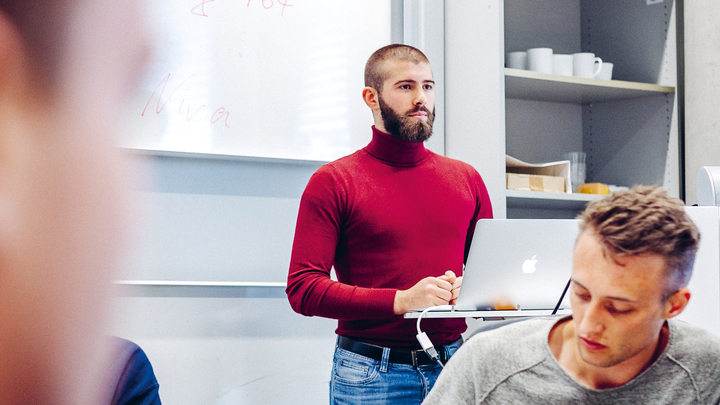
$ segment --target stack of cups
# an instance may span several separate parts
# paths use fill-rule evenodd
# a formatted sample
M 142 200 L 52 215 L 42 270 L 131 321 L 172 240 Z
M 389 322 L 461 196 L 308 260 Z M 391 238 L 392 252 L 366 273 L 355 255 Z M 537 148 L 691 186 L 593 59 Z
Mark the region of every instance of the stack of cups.
M 603 62 L 602 59 L 589 52 L 583 52 L 571 54 L 553 54 L 552 48 L 531 48 L 526 51 L 508 52 L 505 65 L 509 68 L 528 70 L 544 73 L 567 76 L 573 76 L 585 78 L 596 78 L 606 80 L 611 80 L 612 76 L 613 63 Z

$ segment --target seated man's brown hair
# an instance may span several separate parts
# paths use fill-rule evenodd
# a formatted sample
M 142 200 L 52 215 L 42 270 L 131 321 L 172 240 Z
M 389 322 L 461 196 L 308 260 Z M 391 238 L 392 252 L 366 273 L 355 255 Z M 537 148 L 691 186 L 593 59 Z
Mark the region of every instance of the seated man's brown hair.
M 581 232 L 589 229 L 598 237 L 602 244 L 606 256 L 610 258 L 651 253 L 662 256 L 665 260 L 665 267 L 668 283 L 662 300 L 665 300 L 681 288 L 686 287 L 692 274 L 693 265 L 700 238 L 699 230 L 685 213 L 682 200 L 670 197 L 665 189 L 643 186 L 638 186 L 626 191 L 617 192 L 606 198 L 591 202 L 583 213 L 579 216 Z

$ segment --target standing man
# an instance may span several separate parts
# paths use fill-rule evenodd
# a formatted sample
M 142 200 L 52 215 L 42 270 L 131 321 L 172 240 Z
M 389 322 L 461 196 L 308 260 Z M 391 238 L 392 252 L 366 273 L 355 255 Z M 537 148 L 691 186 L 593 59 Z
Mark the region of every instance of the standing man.
M 691 274 L 700 236 L 696 227 L 684 212 L 681 201 L 669 198 L 662 188 L 641 187 L 616 193 L 602 200 L 591 203 L 581 217 L 581 232 L 575 245 L 570 293 L 572 316 L 559 319 L 539 319 L 522 321 L 476 335 L 460 350 L 446 368 L 425 404 L 720 404 L 720 340 L 706 331 L 672 319 L 683 311 L 691 297 L 687 287 Z
M 492 217 L 491 204 L 482 178 L 470 165 L 438 155 L 426 149 L 423 142 L 431 136 L 434 116 L 434 79 L 428 59 L 418 49 L 404 45 L 390 45 L 376 51 L 366 63 L 363 99 L 373 112 L 372 142 L 365 148 L 322 167 L 312 176 L 301 200 L 286 292 L 294 311 L 307 316 L 320 316 L 338 319 L 338 339 L 330 388 L 331 403 L 420 403 L 431 388 L 441 368 L 422 351 L 416 337 L 415 320 L 404 320 L 402 315 L 412 309 L 454 303 L 462 280 L 462 272 L 477 220 Z M 444 363 L 460 345 L 466 325 L 463 319 L 431 319 L 422 324 Z M 331 280 L 330 273 L 334 266 L 338 281 Z

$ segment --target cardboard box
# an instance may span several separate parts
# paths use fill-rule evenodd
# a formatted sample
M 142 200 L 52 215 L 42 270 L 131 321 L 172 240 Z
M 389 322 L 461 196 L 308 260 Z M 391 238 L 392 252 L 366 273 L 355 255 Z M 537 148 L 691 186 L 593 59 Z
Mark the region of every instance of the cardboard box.
M 506 188 L 510 190 L 539 191 L 561 193 L 565 193 L 565 179 L 561 177 L 552 176 L 511 173 L 506 173 Z
M 524 162 L 510 156 L 506 155 L 506 188 L 512 190 L 539 191 L 561 193 L 572 193 L 572 188 L 570 182 L 570 161 L 568 160 L 538 164 L 532 164 Z

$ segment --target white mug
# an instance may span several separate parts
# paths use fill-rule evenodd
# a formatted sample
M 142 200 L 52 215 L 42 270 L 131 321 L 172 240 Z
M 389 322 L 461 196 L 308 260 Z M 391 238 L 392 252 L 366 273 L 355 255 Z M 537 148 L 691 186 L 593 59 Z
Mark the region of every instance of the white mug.
M 601 71 L 597 78 L 603 80 L 611 80 L 612 78 L 613 63 L 607 62 L 603 62 Z
M 533 48 L 527 50 L 528 58 L 528 69 L 534 71 L 552 74 L 553 72 L 553 57 L 552 59 L 553 52 L 551 48 Z
M 594 78 L 598 76 L 602 69 L 602 58 L 596 57 L 594 53 L 584 52 L 573 54 L 573 75 L 579 77 L 590 78 Z
M 506 64 L 508 68 L 519 69 L 527 69 L 527 61 L 528 57 L 526 51 L 518 51 L 514 52 L 509 52 L 507 55 Z
M 573 56 L 564 54 L 553 54 L 553 74 L 560 75 L 569 76 L 573 76 Z

